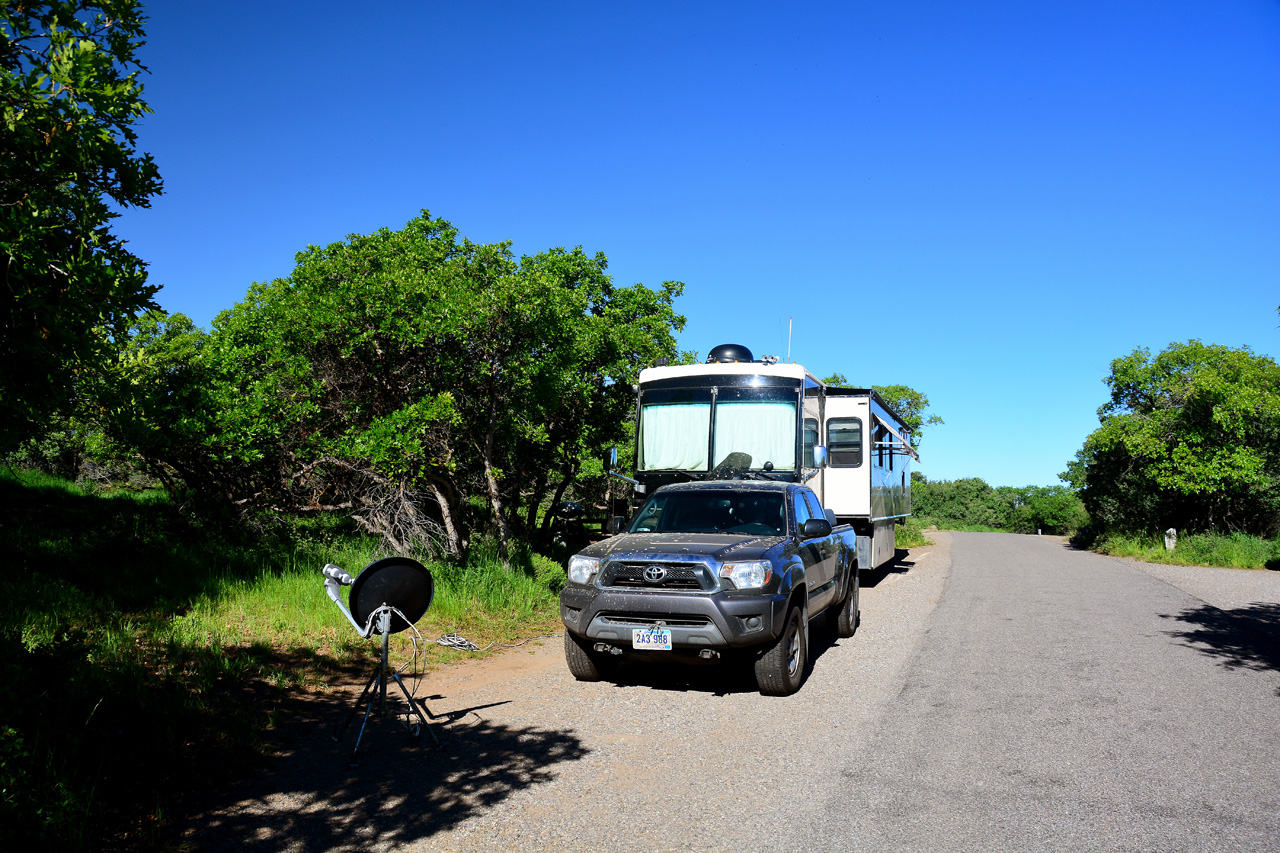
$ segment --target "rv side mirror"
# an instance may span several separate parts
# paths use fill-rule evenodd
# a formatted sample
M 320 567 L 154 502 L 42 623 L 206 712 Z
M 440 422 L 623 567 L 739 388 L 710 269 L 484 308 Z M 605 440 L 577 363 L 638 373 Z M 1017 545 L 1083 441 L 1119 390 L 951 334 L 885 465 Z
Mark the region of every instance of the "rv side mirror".
M 813 449 L 813 459 L 815 468 L 821 468 L 828 466 L 828 458 L 827 447 L 820 445 L 816 445 Z
M 605 530 L 607 534 L 614 535 L 621 533 L 626 523 L 626 518 L 622 516 L 613 516 L 606 521 Z
M 612 471 L 617 465 L 617 458 L 618 452 L 616 446 L 610 448 L 606 453 L 603 462 L 604 469 L 606 473 Z

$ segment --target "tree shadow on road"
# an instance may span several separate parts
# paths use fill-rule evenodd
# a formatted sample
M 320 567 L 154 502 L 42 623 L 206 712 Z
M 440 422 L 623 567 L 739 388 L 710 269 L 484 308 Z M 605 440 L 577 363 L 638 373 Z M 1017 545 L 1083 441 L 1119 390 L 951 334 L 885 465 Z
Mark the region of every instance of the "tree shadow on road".
M 1181 614 L 1164 616 L 1187 624 L 1186 629 L 1168 632 L 1173 636 L 1182 639 L 1185 644 L 1217 659 L 1227 668 L 1242 668 L 1260 671 L 1280 671 L 1280 603 L 1259 602 L 1242 608 L 1223 610 L 1207 604 L 1185 609 Z
M 434 725 L 444 744 L 438 751 L 426 733 L 415 739 L 395 717 L 372 718 L 360 746 L 358 766 L 351 766 L 359 719 L 340 744 L 330 737 L 347 708 L 340 697 L 326 697 L 295 723 L 295 730 L 306 729 L 285 747 L 290 751 L 250 781 L 209 799 L 186 824 L 181 844 L 200 850 L 254 850 L 337 851 L 397 848 L 429 837 L 491 807 L 519 791 L 555 779 L 557 765 L 583 758 L 589 751 L 570 729 L 509 726 L 484 720 L 471 709 L 439 715 Z

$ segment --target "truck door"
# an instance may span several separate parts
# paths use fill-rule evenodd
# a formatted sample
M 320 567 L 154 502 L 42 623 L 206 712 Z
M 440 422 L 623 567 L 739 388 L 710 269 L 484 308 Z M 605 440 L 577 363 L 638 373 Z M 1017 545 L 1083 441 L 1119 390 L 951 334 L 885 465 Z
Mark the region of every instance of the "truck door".
M 833 538 L 829 536 L 805 540 L 801 531 L 805 521 L 812 517 L 823 518 L 822 510 L 815 495 L 809 489 L 799 489 L 794 492 L 794 509 L 800 543 L 800 555 L 805 566 L 810 592 L 810 606 L 811 612 L 826 606 L 834 592 L 835 569 L 836 557 Z

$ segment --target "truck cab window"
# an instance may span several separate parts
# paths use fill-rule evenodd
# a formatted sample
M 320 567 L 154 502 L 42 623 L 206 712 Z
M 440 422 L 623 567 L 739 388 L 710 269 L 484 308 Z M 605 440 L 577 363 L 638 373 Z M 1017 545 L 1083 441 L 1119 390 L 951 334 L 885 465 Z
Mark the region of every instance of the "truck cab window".
M 825 513 L 815 493 L 810 490 L 804 490 L 803 493 L 806 504 L 811 516 L 815 518 L 825 518 Z
M 813 517 L 807 506 L 802 492 L 798 491 L 794 493 L 794 511 L 797 528 L 797 535 L 803 537 L 803 528 L 805 523 L 809 518 Z

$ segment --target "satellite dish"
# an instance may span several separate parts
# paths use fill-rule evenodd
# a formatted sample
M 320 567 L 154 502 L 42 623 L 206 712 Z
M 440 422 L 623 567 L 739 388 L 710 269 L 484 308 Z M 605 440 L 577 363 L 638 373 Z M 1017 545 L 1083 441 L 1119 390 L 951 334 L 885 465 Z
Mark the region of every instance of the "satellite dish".
M 361 626 L 368 624 L 370 616 L 385 604 L 400 612 L 391 614 L 390 633 L 397 633 L 406 629 L 421 618 L 429 608 L 434 596 L 434 582 L 431 573 L 421 564 L 411 559 L 402 557 L 392 557 L 372 562 L 355 579 L 349 594 L 349 606 L 354 621 Z M 373 633 L 381 633 L 375 621 Z

